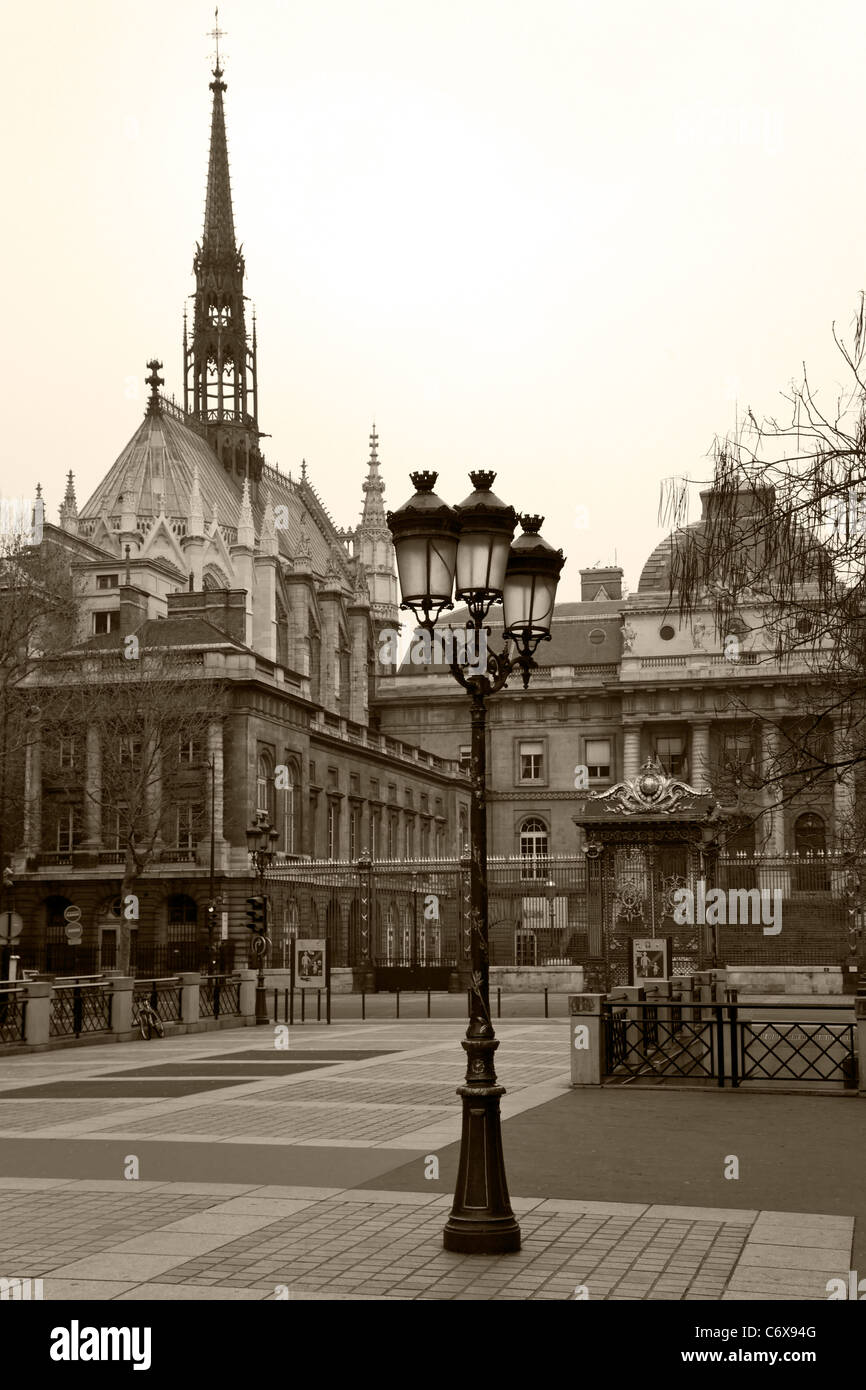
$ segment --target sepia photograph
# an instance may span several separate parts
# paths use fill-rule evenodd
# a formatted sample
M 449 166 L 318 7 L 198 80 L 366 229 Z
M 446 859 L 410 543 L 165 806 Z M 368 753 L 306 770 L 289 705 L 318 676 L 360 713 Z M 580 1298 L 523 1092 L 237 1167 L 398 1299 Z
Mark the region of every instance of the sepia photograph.
M 7 409 L 0 460 L 0 1286 L 15 1354 L 61 1378 L 99 1365 L 179 1379 L 188 1303 L 242 1303 L 244 1322 L 193 1347 L 204 1375 L 283 1366 L 294 1330 L 267 1303 L 584 1303 L 554 1315 L 594 1369 L 790 1363 L 842 1369 L 844 1317 L 818 1305 L 866 1300 L 866 159 L 861 132 L 866 11 L 851 0 L 537 0 L 279 0 L 46 2 L 7 9 L 0 55 L 7 325 L 0 348 Z M 641 1336 L 617 1339 L 621 1302 Z

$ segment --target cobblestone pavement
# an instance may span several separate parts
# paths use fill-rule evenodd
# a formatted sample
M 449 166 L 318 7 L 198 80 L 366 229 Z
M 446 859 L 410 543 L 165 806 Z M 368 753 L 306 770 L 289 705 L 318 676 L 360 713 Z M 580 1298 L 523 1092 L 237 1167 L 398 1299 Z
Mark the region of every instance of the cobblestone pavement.
M 0 1242 L 0 1266 L 10 1278 L 42 1278 L 45 1299 L 317 1299 L 720 1300 L 824 1299 L 829 1278 L 848 1275 L 853 1222 L 847 1218 L 533 1199 L 513 1199 L 524 1237 L 520 1253 L 483 1259 L 444 1252 L 440 1237 L 451 1198 L 421 1193 L 232 1185 L 0 1178 L 4 1216 Z
M 46 1299 L 498 1299 L 717 1300 L 824 1299 L 829 1278 L 848 1278 L 854 1223 L 850 1216 L 558 1198 L 556 1193 L 511 1198 L 524 1236 L 520 1253 L 484 1259 L 444 1252 L 441 1232 L 451 1201 L 443 1180 L 425 1183 L 426 1156 L 454 1149 L 460 1125 L 461 1031 L 453 1022 L 400 1022 L 295 1028 L 287 1051 L 276 1048 L 274 1030 L 247 1029 L 11 1058 L 4 1062 L 0 1120 L 0 1277 L 43 1280 Z M 501 1023 L 498 1069 L 508 1090 L 502 1104 L 507 1152 L 509 1117 L 529 1125 L 568 1097 L 568 1030 L 563 1020 L 514 1020 Z M 136 1087 L 157 1077 L 165 1064 L 191 1083 L 218 1075 L 233 1083 L 175 1098 L 136 1100 Z M 387 1177 L 416 1173 L 416 1190 L 394 1190 Z M 141 1160 L 141 1178 L 125 1178 L 123 1164 Z M 102 1103 L 91 1094 L 101 1080 L 113 1088 Z M 241 1176 L 243 1181 L 188 1181 L 194 1177 Z M 289 1076 L 284 1069 L 288 1060 L 308 1064 Z M 32 1090 L 51 1083 L 50 1100 Z

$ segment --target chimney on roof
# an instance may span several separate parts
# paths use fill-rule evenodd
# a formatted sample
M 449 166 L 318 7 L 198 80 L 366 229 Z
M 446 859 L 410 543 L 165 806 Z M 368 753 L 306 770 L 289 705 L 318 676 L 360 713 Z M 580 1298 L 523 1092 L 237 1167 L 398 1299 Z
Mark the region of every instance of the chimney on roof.
M 581 587 L 581 601 L 585 602 L 621 600 L 622 594 L 623 568 L 615 566 L 580 569 Z

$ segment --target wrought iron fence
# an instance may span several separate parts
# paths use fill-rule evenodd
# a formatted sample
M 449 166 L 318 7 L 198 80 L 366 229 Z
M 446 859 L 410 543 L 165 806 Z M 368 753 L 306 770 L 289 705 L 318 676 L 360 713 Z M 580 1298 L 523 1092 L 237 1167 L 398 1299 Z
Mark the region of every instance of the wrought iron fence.
M 24 1042 L 25 1010 L 26 1006 L 22 991 L 14 988 L 6 989 L 0 988 L 0 1042 L 5 1043 Z
M 49 1028 L 49 1037 L 76 1036 L 110 1030 L 111 995 L 103 983 L 96 982 L 91 984 L 55 985 L 52 995 Z
M 170 977 L 161 979 L 138 979 L 133 989 L 133 1007 L 146 1000 L 162 1022 L 180 1022 L 182 1017 L 182 990 L 177 979 Z
M 202 978 L 199 987 L 199 1017 L 216 1018 L 229 1015 L 239 1015 L 240 1011 L 239 993 L 240 985 L 239 980 L 220 976 L 208 976 Z
M 271 902 L 272 965 L 288 965 L 293 936 L 327 937 L 333 966 L 371 965 L 388 969 L 453 968 L 468 956 L 468 886 L 465 866 L 456 860 L 379 861 L 364 869 L 351 862 L 310 862 L 278 865 L 267 874 L 267 888 Z M 610 983 L 625 982 L 629 936 L 650 934 L 639 912 L 629 921 L 609 919 L 582 856 L 547 858 L 532 856 L 488 859 L 490 963 L 494 965 L 582 965 L 605 958 L 615 967 Z M 780 899 L 782 931 L 765 937 L 760 922 L 748 926 L 722 921 L 716 932 L 717 964 L 837 964 L 846 955 L 850 902 L 845 893 L 846 866 L 834 855 L 745 856 L 738 853 L 718 860 L 714 883 L 724 891 L 757 889 Z M 710 962 L 709 935 L 694 927 L 677 927 L 670 919 L 661 933 L 673 935 L 674 973 L 685 974 Z M 866 886 L 866 860 L 859 868 Z
M 601 1008 L 605 1058 L 604 1074 L 608 1083 L 627 1083 L 639 1080 L 667 1081 L 692 1080 L 714 1081 L 717 1086 L 773 1082 L 806 1084 L 840 1090 L 857 1085 L 857 1063 L 853 1022 L 773 1019 L 774 1008 L 790 1014 L 791 1005 L 759 1005 L 755 1009 L 772 1017 L 743 1019 L 736 1001 L 705 1003 L 661 998 L 656 1002 L 605 1000 Z M 809 1004 L 809 1012 L 839 1012 L 839 1005 Z

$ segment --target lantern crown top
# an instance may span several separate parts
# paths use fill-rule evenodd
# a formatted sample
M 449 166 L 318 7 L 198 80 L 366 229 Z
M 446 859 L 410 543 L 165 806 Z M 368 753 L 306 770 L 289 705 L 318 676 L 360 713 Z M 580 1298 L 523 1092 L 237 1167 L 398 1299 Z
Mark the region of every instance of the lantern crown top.
M 423 470 L 410 473 L 410 480 L 418 492 L 425 493 L 432 493 L 438 478 L 437 471 Z
M 478 470 L 469 473 L 470 480 L 476 490 L 490 490 L 497 474 L 493 471 L 483 470 Z
M 540 532 L 541 527 L 544 521 L 544 517 L 537 514 L 518 514 L 518 520 L 525 534 L 536 535 Z

